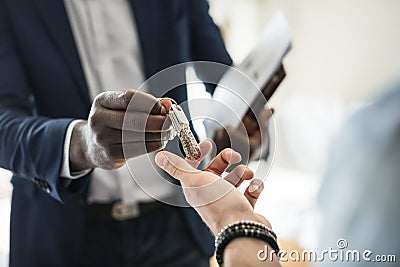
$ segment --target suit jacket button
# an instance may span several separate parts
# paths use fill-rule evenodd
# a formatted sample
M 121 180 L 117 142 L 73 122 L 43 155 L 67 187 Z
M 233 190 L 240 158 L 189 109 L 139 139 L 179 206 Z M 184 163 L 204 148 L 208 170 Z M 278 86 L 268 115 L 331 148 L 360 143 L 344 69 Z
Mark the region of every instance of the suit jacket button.
M 39 180 L 35 178 L 34 179 L 34 183 L 37 187 L 41 188 L 41 185 L 40 180 Z
M 51 189 L 50 185 L 46 182 L 43 182 L 43 190 L 48 193 L 51 193 Z
M 49 184 L 45 181 L 35 178 L 34 177 L 34 182 L 36 186 L 37 186 L 41 189 L 47 193 L 51 193 L 51 188 Z

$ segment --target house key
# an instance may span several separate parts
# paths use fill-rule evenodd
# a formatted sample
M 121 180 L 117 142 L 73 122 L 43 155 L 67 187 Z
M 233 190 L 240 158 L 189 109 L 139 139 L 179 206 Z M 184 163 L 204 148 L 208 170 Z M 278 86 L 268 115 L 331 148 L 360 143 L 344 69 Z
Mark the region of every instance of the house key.
M 201 158 L 201 154 L 200 148 L 193 134 L 190 129 L 189 122 L 182 108 L 173 100 L 169 98 L 173 103 L 169 111 L 168 116 L 171 120 L 173 129 L 175 130 L 179 138 L 186 156 L 190 160 L 197 160 Z

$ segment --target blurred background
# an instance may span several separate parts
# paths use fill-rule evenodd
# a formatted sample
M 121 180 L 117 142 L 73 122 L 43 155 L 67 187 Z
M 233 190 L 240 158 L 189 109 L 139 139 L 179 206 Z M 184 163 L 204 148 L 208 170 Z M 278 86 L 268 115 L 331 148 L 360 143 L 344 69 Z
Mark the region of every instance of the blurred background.
M 215 21 L 221 28 L 229 51 L 235 62 L 239 63 L 253 47 L 268 21 L 278 9 L 284 10 L 292 30 L 293 48 L 284 61 L 287 77 L 269 103 L 276 109 L 275 121 L 276 129 L 276 152 L 274 164 L 266 182 L 265 191 L 258 203 L 257 210 L 269 218 L 275 229 L 287 246 L 311 249 L 316 247 L 318 236 L 318 215 L 317 194 L 323 173 L 328 149 L 332 138 L 340 128 L 343 122 L 358 108 L 368 103 L 370 97 L 376 94 L 400 76 L 400 33 L 397 27 L 400 23 L 400 1 L 395 0 L 210 0 L 210 11 Z M 7 266 L 9 247 L 9 226 L 10 200 L 12 188 L 9 182 L 11 173 L 0 169 L 0 266 Z M 199 97 L 198 90 L 189 87 L 189 93 L 192 98 Z

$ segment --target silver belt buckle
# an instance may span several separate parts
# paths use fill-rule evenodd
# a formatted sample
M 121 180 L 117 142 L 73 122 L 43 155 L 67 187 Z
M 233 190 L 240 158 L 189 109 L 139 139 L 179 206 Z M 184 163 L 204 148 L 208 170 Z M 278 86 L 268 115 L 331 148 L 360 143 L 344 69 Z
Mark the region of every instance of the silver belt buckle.
M 116 202 L 113 206 L 112 208 L 111 215 L 115 220 L 121 221 L 135 218 L 139 216 L 140 214 L 139 206 L 136 202 L 136 204 L 128 204 L 120 202 Z

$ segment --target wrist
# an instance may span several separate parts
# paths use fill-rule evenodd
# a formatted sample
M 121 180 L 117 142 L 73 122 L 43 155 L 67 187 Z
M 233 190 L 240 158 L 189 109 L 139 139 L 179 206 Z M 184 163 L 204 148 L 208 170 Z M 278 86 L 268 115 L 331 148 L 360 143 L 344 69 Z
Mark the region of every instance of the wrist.
M 73 129 L 71 137 L 70 148 L 69 158 L 70 166 L 70 170 L 73 172 L 78 172 L 84 170 L 90 169 L 96 167 L 92 162 L 88 154 L 88 148 L 86 135 L 87 129 L 87 121 L 83 121 L 76 124 Z
M 249 212 L 242 212 L 240 213 L 236 212 L 236 213 L 232 215 L 224 216 L 218 220 L 216 222 L 213 228 L 214 228 L 214 234 L 216 234 L 218 233 L 224 228 L 228 225 L 239 221 L 246 221 L 244 220 L 250 221 L 254 221 L 262 223 L 264 222 L 260 222 L 253 212 L 253 214 L 252 214 Z
M 237 255 L 241 255 L 237 251 L 243 250 L 243 246 L 247 248 L 247 252 L 259 250 L 263 246 L 272 253 L 264 252 L 270 254 L 270 260 L 278 259 L 271 254 L 278 254 L 280 250 L 277 241 L 277 236 L 269 227 L 261 223 L 254 221 L 238 221 L 228 225 L 219 232 L 215 239 L 216 251 L 216 258 L 220 266 L 247 266 L 243 264 L 239 265 L 223 264 L 226 263 L 225 259 L 231 260 Z M 254 262 L 254 260 L 245 259 L 244 263 Z M 237 263 L 235 259 L 232 263 Z M 239 239 L 241 243 L 239 245 L 238 241 Z M 254 266 L 252 263 L 248 266 Z M 255 257 L 256 253 L 253 254 Z

